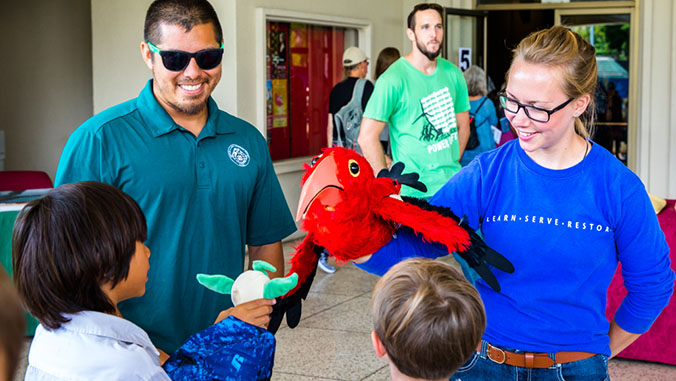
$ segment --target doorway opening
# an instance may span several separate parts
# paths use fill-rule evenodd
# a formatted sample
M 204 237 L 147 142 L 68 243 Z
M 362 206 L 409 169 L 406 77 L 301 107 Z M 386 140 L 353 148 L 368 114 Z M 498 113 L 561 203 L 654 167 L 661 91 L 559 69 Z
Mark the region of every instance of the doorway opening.
M 520 41 L 532 32 L 551 27 L 555 24 L 554 10 L 549 9 L 545 10 L 526 10 L 488 11 L 487 46 L 487 68 L 486 72 L 495 85 L 497 90 L 504 88 L 505 82 L 505 75 L 510 66 L 512 57 L 512 50 L 517 46 Z
M 630 100 L 630 35 L 631 15 L 630 10 L 594 9 L 576 10 L 534 9 L 522 10 L 491 10 L 487 12 L 486 42 L 486 74 L 495 85 L 495 92 L 505 87 L 505 75 L 511 63 L 512 51 L 522 39 L 532 32 L 559 24 L 567 26 L 587 40 L 596 48 L 599 82 L 596 92 L 595 132 L 591 139 L 612 153 L 621 161 L 627 165 L 628 160 L 630 128 L 631 113 Z M 493 95 L 494 103 L 498 100 Z

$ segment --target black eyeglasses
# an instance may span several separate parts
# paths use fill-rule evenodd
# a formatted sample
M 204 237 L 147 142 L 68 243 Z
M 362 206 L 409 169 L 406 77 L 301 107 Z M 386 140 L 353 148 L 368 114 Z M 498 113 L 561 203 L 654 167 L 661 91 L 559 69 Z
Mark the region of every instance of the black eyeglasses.
M 182 51 L 161 50 L 149 41 L 147 43 L 150 51 L 158 54 L 161 56 L 164 67 L 171 71 L 183 71 L 189 64 L 190 60 L 194 57 L 197 64 L 202 70 L 209 70 L 218 66 L 221 62 L 223 54 L 223 45 L 222 41 L 219 49 L 206 49 L 193 53 Z
M 562 109 L 575 99 L 571 98 L 553 109 L 549 110 L 530 105 L 526 105 L 506 96 L 504 91 L 498 93 L 500 102 L 503 108 L 510 113 L 517 114 L 520 108 L 523 108 L 527 117 L 534 121 L 544 123 L 548 122 L 552 114 Z

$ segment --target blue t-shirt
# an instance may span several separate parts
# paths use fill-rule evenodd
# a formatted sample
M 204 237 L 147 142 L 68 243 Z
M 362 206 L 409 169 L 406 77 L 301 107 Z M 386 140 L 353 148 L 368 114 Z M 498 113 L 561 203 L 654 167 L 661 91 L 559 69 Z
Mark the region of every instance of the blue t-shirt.
M 619 260 L 628 294 L 614 316 L 618 325 L 629 332 L 640 333 L 647 331 L 667 303 L 673 291 L 674 274 L 670 267 L 669 250 L 646 191 L 639 178 L 601 146 L 594 144 L 587 157 L 575 166 L 562 170 L 550 170 L 537 165 L 521 148 L 517 139 L 495 150 L 484 153 L 457 174 L 431 198 L 431 203 L 451 208 L 456 215 L 468 215 L 470 226 L 480 228 L 487 244 L 512 262 L 516 270 L 512 275 L 492 269 L 503 290 L 496 292 L 480 279 L 476 283 L 486 309 L 487 323 L 484 339 L 494 344 L 534 352 L 581 351 L 610 355 L 608 330 L 609 323 L 605 316 L 606 293 Z M 406 248 L 399 247 L 397 251 L 420 251 L 421 245 L 399 240 Z M 376 254 L 386 256 L 397 243 L 393 240 Z
M 93 179 L 116 186 L 136 200 L 145 214 L 149 229 L 146 245 L 151 249 L 149 279 L 144 296 L 122 302 L 119 306 L 123 316 L 145 329 L 157 347 L 171 353 L 191 335 L 208 327 L 216 318 L 219 312 L 232 306 L 230 298 L 210 291 L 198 284 L 195 278 L 197 273 L 218 273 L 234 279 L 244 270 L 245 245 L 263 245 L 277 242 L 293 232 L 296 228 L 273 168 L 266 142 L 257 129 L 248 123 L 219 109 L 213 99 L 208 100 L 209 119 L 198 137 L 175 123 L 153 96 L 151 79 L 138 97 L 97 114 L 75 130 L 65 147 L 56 174 L 56 185 Z
M 479 141 L 479 146 L 471 150 L 465 150 L 459 163 L 464 167 L 468 164 L 479 154 L 490 150 L 496 148 L 496 145 L 491 126 L 498 126 L 498 120 L 494 104 L 491 100 L 484 96 L 476 100 L 470 100 L 470 114 L 475 114 L 475 123 L 477 134 Z

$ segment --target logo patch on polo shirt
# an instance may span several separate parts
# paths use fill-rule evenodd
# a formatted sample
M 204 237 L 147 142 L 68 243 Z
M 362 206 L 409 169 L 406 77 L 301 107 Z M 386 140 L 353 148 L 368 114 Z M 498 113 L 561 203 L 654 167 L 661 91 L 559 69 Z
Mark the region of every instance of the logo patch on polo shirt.
M 250 156 L 247 150 L 240 146 L 236 144 L 231 144 L 228 148 L 228 155 L 232 162 L 238 166 L 245 167 L 249 164 L 250 160 Z

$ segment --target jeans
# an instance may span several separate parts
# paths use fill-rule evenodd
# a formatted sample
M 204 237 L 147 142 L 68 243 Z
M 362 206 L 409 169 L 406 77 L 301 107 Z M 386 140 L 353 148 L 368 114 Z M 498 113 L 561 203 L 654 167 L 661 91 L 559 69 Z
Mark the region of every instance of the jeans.
M 598 354 L 587 359 L 563 364 L 554 364 L 551 368 L 541 369 L 536 368 L 532 369 L 497 363 L 488 358 L 486 354 L 486 342 L 482 340 L 482 349 L 480 353 L 475 352 L 465 364 L 452 376 L 450 380 L 498 380 L 555 380 L 559 381 L 568 380 L 609 380 L 608 369 L 608 359 L 606 355 Z M 496 347 L 513 351 L 512 349 L 496 346 Z

